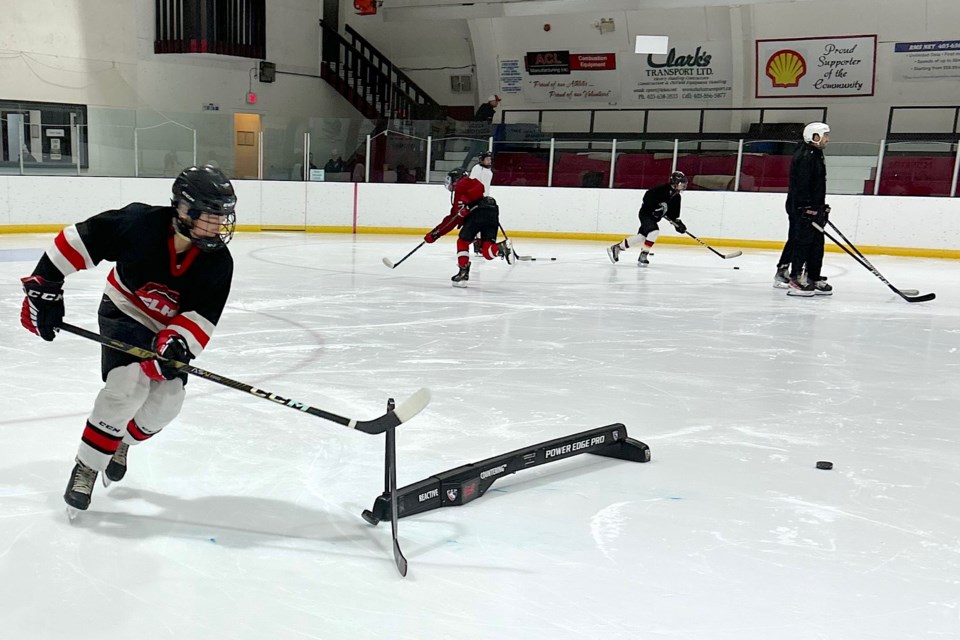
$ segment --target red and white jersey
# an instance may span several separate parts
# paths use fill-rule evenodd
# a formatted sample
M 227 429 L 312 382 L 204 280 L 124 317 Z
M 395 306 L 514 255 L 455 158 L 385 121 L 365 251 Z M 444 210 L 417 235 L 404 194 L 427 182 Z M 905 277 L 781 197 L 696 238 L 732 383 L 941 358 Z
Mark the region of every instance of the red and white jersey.
M 104 212 L 61 230 L 33 273 L 48 280 L 59 281 L 79 270 L 92 268 L 105 260 L 116 264 L 108 274 L 105 295 L 126 315 L 155 332 L 167 327 L 184 337 L 194 357 L 199 355 L 208 342 L 221 315 L 230 291 L 234 263 L 227 247 L 213 252 L 202 252 L 194 245 L 178 256 L 174 247 L 173 223 L 175 208 L 133 203 L 121 209 Z

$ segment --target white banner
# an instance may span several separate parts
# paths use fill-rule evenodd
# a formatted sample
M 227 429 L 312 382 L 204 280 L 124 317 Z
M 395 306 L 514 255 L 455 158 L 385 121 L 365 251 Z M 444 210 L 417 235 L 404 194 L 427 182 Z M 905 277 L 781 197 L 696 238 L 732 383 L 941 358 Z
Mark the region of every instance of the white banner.
M 897 80 L 923 80 L 952 79 L 960 77 L 960 40 L 952 41 L 936 41 L 901 43 L 895 43 L 893 61 L 893 77 Z
M 877 35 L 871 35 L 776 40 L 756 40 L 756 98 L 788 98 L 866 96 L 874 95 Z
M 522 63 L 520 59 L 499 59 L 500 75 L 500 93 L 497 95 L 519 95 L 522 91 L 523 78 L 521 70 Z
M 671 42 L 671 48 L 666 55 L 634 55 L 622 61 L 624 93 L 624 101 L 632 106 L 637 104 L 655 107 L 658 103 L 691 102 L 730 102 L 733 94 L 733 68 L 731 43 L 725 41 L 691 42 Z
M 617 55 L 613 53 L 596 53 L 541 52 L 527 54 L 528 63 L 523 76 L 522 91 L 524 100 L 530 103 L 567 104 L 573 102 L 616 102 L 620 100 L 620 77 L 617 67 Z M 547 63 L 544 68 L 534 69 L 528 64 L 539 57 L 554 64 L 551 68 Z

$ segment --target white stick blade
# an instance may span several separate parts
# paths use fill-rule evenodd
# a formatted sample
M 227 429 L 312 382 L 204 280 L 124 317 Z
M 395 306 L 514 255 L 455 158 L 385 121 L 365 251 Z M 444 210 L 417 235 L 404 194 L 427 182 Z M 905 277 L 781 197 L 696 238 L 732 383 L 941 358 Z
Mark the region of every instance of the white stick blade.
M 393 269 L 395 265 L 394 264 L 391 260 L 385 257 L 382 260 L 383 264 L 389 268 Z
M 741 256 L 742 255 L 742 251 L 738 250 L 731 253 L 725 255 L 725 259 L 729 259 Z
M 410 397 L 394 409 L 394 413 L 401 423 L 405 423 L 424 409 L 429 403 L 431 399 L 431 395 L 429 390 L 425 388 L 421 388 Z

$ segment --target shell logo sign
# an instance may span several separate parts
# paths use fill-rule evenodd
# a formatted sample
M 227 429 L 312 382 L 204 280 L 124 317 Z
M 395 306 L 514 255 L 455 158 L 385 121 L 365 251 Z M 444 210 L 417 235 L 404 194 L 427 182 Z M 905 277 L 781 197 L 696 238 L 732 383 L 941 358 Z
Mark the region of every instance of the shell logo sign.
M 768 58 L 765 69 L 766 76 L 771 79 L 773 87 L 797 87 L 801 78 L 807 73 L 807 66 L 804 57 L 796 51 L 788 49 L 783 49 L 776 52 Z

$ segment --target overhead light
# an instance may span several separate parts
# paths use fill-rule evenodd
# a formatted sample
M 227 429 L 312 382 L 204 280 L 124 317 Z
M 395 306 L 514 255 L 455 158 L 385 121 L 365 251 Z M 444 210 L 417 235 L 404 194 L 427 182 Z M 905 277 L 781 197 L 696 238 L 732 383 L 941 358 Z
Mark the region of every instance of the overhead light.
M 668 36 L 660 36 L 636 35 L 635 53 L 640 54 L 668 54 Z

